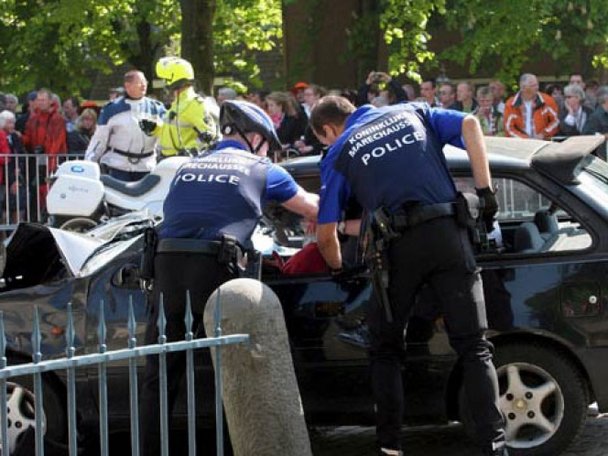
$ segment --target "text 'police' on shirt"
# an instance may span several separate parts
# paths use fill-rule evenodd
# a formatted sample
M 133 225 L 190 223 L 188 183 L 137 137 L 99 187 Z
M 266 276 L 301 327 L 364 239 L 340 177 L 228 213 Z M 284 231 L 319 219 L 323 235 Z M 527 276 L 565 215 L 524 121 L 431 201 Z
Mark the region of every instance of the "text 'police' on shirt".
M 348 143 L 351 147 L 348 150 L 348 155 L 353 158 L 361 148 L 387 137 L 389 137 L 386 143 L 375 147 L 372 150 L 361 155 L 361 160 L 366 167 L 370 159 L 382 157 L 387 152 L 392 152 L 406 145 L 427 140 L 423 129 L 416 128 L 412 128 L 413 122 L 419 123 L 419 119 L 407 112 L 401 112 L 386 118 L 385 118 L 356 133 L 348 139 Z

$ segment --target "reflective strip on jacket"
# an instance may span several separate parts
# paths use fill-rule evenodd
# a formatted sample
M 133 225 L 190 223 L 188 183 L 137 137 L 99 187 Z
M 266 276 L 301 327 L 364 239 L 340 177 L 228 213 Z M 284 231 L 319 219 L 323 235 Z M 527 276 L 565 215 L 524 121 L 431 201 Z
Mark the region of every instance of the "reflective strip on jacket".
M 556 104 L 552 97 L 544 93 L 539 92 L 533 102 L 533 109 L 532 122 L 535 134 L 542 134 L 544 138 L 550 138 L 557 134 L 559 127 L 558 109 Z M 519 91 L 516 95 L 508 99 L 505 105 L 504 120 L 505 130 L 506 136 L 526 138 L 530 137 L 526 132 L 526 128 L 525 107 Z
M 159 137 L 159 143 L 162 156 L 171 156 L 176 155 L 181 151 L 187 150 L 200 147 L 199 134 L 205 132 L 215 135 L 216 130 L 212 119 L 206 112 L 203 98 L 198 95 L 192 87 L 188 87 L 185 91 L 181 92 L 166 113 L 163 119 L 163 123 L 156 128 L 154 135 Z

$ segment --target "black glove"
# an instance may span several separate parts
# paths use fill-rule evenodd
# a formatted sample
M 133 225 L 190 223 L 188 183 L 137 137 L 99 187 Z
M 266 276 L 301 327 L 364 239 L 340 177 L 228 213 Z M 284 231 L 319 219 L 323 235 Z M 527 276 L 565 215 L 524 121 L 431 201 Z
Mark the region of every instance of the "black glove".
M 157 125 L 158 124 L 154 121 L 146 119 L 143 119 L 139 121 L 139 125 L 140 129 L 147 135 L 151 137 Z
M 208 144 L 212 143 L 215 139 L 215 135 L 209 132 L 206 131 L 198 133 L 198 138 L 200 142 L 204 144 Z
M 487 232 L 491 232 L 493 229 L 494 218 L 498 210 L 498 206 L 495 194 L 490 187 L 486 187 L 478 190 L 476 187 L 476 195 L 480 198 L 480 202 L 481 216 L 486 225 Z

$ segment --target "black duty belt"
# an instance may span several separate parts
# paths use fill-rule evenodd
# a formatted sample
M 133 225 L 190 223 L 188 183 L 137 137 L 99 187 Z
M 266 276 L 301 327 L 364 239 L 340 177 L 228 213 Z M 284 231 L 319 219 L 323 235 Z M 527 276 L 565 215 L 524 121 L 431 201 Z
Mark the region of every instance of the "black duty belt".
M 408 229 L 437 218 L 444 217 L 454 216 L 456 212 L 455 210 L 454 203 L 438 203 L 440 204 L 424 205 L 419 205 L 400 209 L 391 216 L 393 229 L 398 230 Z
M 129 152 L 118 149 L 111 147 L 106 151 L 115 153 L 119 155 L 124 156 L 131 159 L 140 159 L 149 157 L 153 155 L 154 155 L 154 151 L 145 152 L 137 153 Z
M 158 241 L 158 244 L 156 250 L 157 253 L 200 253 L 214 255 L 218 255 L 222 247 L 222 241 L 216 241 L 202 240 L 198 239 L 166 238 Z

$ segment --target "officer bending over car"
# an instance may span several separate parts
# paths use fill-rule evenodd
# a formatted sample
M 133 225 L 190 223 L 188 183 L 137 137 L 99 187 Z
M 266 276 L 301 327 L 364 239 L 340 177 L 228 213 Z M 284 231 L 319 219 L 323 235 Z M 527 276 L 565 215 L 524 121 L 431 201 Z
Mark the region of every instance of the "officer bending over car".
M 262 214 L 262 207 L 268 201 L 276 201 L 289 210 L 315 221 L 318 208 L 318 196 L 307 192 L 298 185 L 289 173 L 266 158 L 267 151 L 280 150 L 281 146 L 271 120 L 265 112 L 251 103 L 242 101 L 227 101 L 221 106 L 220 125 L 223 139 L 204 156 L 190 160 L 178 170 L 164 204 L 164 220 L 157 230 L 157 240 L 147 232 L 142 276 L 153 279 L 153 306 L 146 330 L 146 344 L 158 343 L 157 319 L 161 292 L 167 321 L 166 331 L 167 341 L 183 340 L 186 332 L 184 321 L 187 291 L 191 296 L 195 330 L 201 321 L 205 303 L 210 295 L 219 285 L 238 276 L 243 257 L 252 250 L 251 236 Z M 156 356 L 148 357 L 142 393 L 143 438 L 142 453 L 148 456 L 160 455 L 158 361 Z M 185 370 L 185 353 L 169 354 L 167 359 L 169 410 L 173 407 L 182 375 Z
M 482 218 L 490 227 L 497 209 L 481 128 L 474 116 L 455 111 L 432 108 L 423 103 L 400 104 L 376 109 L 369 104 L 356 109 L 345 97 L 329 96 L 321 99 L 312 111 L 311 124 L 320 142 L 332 146 L 321 164 L 321 190 L 317 230 L 317 238 L 322 255 L 336 274 L 342 269 L 342 260 L 336 230 L 348 198 L 353 195 L 366 211 L 364 232 L 367 257 L 373 273 L 374 292 L 368 315 L 371 343 L 370 352 L 372 388 L 377 409 L 377 436 L 380 455 L 401 455 L 400 432 L 404 407 L 401 361 L 405 351 L 404 334 L 416 294 L 427 283 L 439 298 L 451 345 L 459 355 L 463 368 L 463 383 L 468 404 L 484 455 L 506 455 L 503 417 L 498 406 L 498 388 L 496 372 L 492 362 L 492 345 L 483 335 L 487 325 L 481 278 L 475 260 L 469 232 L 479 207 L 469 207 L 457 192 L 442 151 L 444 144 L 465 145 L 469 156 L 479 200 L 483 200 Z

